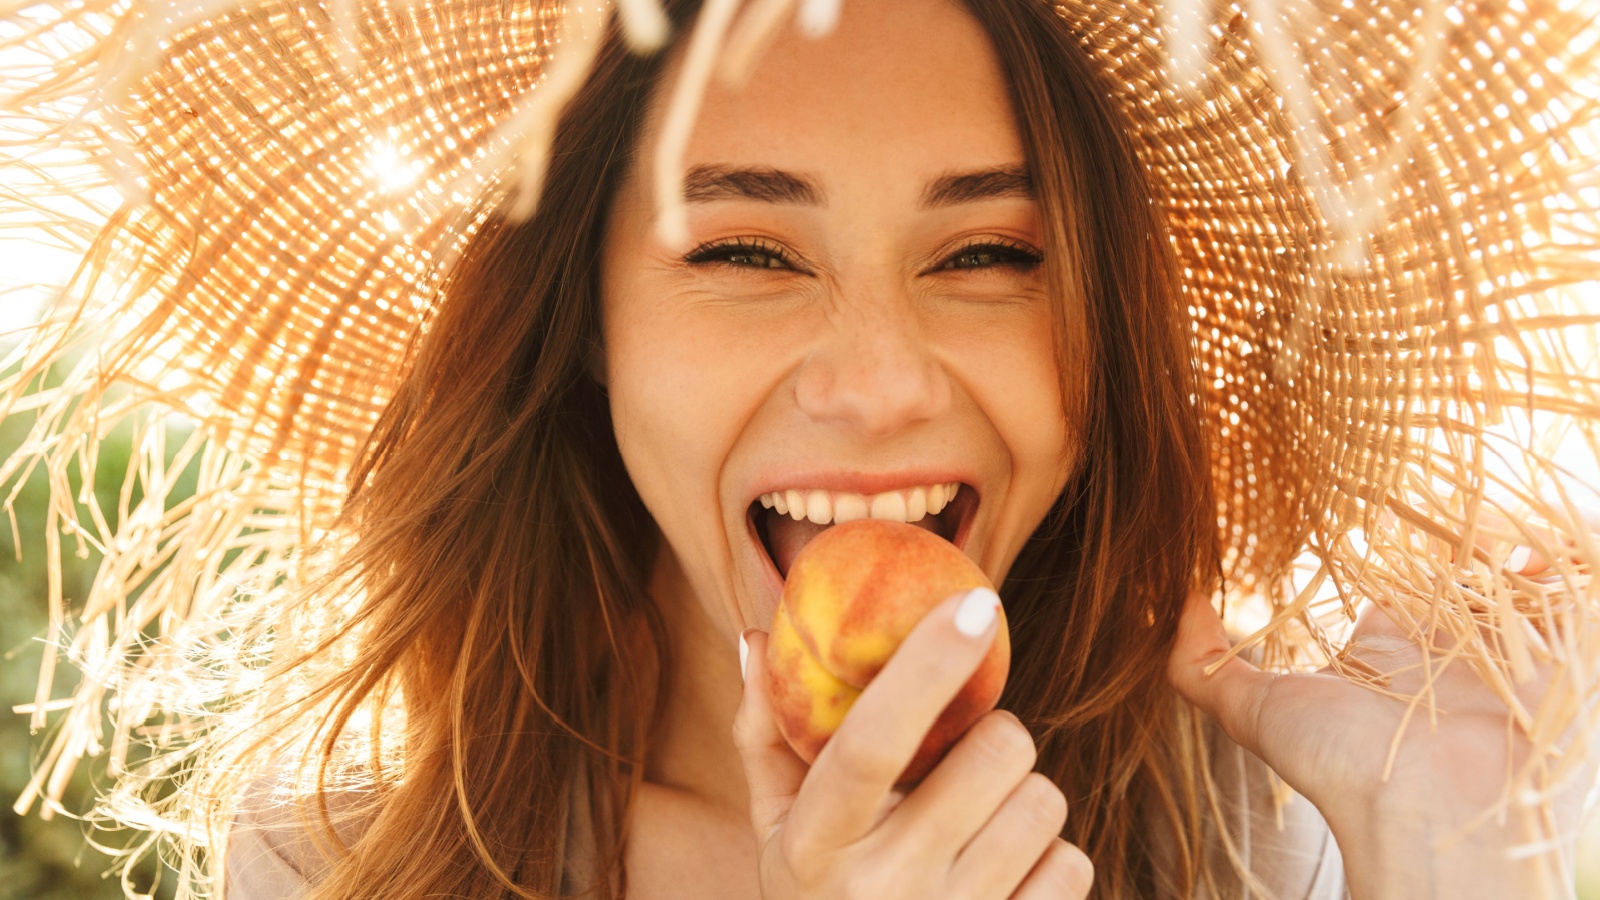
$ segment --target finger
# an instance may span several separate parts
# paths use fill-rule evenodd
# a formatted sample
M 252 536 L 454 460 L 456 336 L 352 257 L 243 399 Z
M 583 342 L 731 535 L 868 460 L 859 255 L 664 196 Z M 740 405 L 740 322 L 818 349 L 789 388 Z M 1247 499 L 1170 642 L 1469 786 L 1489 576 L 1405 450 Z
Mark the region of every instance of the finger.
M 876 829 L 885 820 L 901 805 L 908 795 L 906 791 L 897 788 L 890 791 L 881 804 L 873 820 L 872 829 Z
M 1206 596 L 1192 593 L 1187 600 L 1168 668 L 1168 679 L 1184 698 L 1214 719 L 1229 738 L 1270 766 L 1288 785 L 1317 803 L 1318 767 L 1328 751 L 1327 729 L 1305 728 L 1306 716 L 1333 716 L 1350 711 L 1349 699 L 1354 695 L 1370 701 L 1376 697 L 1340 676 L 1310 673 L 1267 673 L 1238 656 L 1228 657 L 1229 643 L 1221 620 Z
M 743 695 L 734 719 L 733 739 L 740 756 L 749 790 L 752 825 L 759 842 L 764 845 L 775 828 L 785 820 L 808 771 L 806 764 L 790 747 L 778 729 L 765 692 L 767 633 L 752 628 L 744 634 L 748 647 L 745 662 Z
M 994 710 L 979 719 L 911 794 L 884 826 L 886 837 L 892 841 L 904 841 L 933 850 L 937 856 L 953 857 L 974 838 L 1032 769 L 1037 756 L 1033 738 L 1022 723 L 1010 711 Z
M 1001 805 L 956 857 L 952 866 L 951 879 L 955 896 L 1008 898 L 1031 874 L 1058 838 L 1067 818 L 1067 802 L 1058 787 L 1041 773 L 1029 773 L 1009 794 Z
M 1238 656 L 1227 658 L 1230 644 L 1221 619 L 1205 595 L 1194 593 L 1188 597 L 1179 625 L 1176 641 L 1168 663 L 1168 680 L 1186 700 L 1214 718 L 1233 741 L 1261 756 L 1258 723 L 1261 704 L 1275 675 L 1265 673 Z M 1224 658 L 1228 659 L 1208 674 L 1207 670 Z
M 1473 545 L 1480 556 L 1490 560 L 1503 551 L 1505 571 L 1526 576 L 1542 575 L 1552 568 L 1557 557 L 1568 556 L 1572 564 L 1584 564 L 1592 554 L 1595 542 L 1584 537 L 1600 534 L 1600 509 L 1581 503 L 1553 504 L 1567 513 L 1565 520 L 1552 523 L 1555 527 L 1544 527 L 1491 510 L 1479 511 L 1473 526 Z
M 1384 609 L 1375 603 L 1366 603 L 1357 616 L 1351 635 L 1351 642 L 1356 642 L 1363 638 L 1386 638 L 1410 644 L 1412 635 L 1409 630 L 1400 623 Z
M 1550 554 L 1560 547 L 1570 545 L 1569 541 L 1550 529 L 1522 527 L 1498 512 L 1483 511 L 1478 514 L 1472 528 L 1474 555 L 1486 561 L 1501 559 L 1504 571 L 1524 575 L 1539 574 L 1549 567 Z M 1454 547 L 1450 553 L 1454 559 Z
M 1058 837 L 1037 864 L 1021 887 L 1011 896 L 1011 900 L 1082 900 L 1088 896 L 1093 884 L 1094 870 L 1092 862 L 1082 850 Z
M 1359 661 L 1392 679 L 1406 670 L 1424 664 L 1423 644 L 1437 652 L 1451 652 L 1465 635 L 1449 628 L 1449 620 L 1416 619 L 1404 606 L 1382 607 L 1375 603 L 1367 603 L 1359 613 L 1343 654 L 1347 660 Z M 1412 686 L 1420 688 L 1424 679 L 1437 676 L 1420 672 L 1407 672 L 1416 682 L 1409 687 L 1405 679 L 1388 684 L 1392 690 L 1404 693 Z M 1479 623 L 1478 633 L 1491 647 L 1496 644 L 1495 629 L 1486 623 Z
M 976 589 L 947 599 L 927 614 L 914 628 L 859 697 L 818 756 L 795 802 L 789 838 L 803 846 L 823 850 L 850 845 L 871 830 L 883 801 L 909 763 L 936 719 L 974 672 L 995 638 L 999 598 L 989 589 Z M 958 621 L 968 626 L 969 634 L 958 628 Z

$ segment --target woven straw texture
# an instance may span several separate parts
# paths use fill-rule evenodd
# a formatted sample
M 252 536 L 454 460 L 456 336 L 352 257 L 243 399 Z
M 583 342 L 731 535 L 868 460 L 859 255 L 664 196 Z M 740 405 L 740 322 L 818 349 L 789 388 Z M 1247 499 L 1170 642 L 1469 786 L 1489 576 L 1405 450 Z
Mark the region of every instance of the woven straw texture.
M 1582 508 L 1597 501 L 1578 469 L 1594 464 L 1600 412 L 1600 147 L 1600 5 L 1590 0 L 1436 0 L 1417 6 L 1374 0 L 1208 4 L 1072 0 L 1059 9 L 1111 74 L 1170 225 L 1207 390 L 1232 623 L 1278 667 L 1339 663 L 1340 638 L 1361 601 L 1381 602 L 1404 624 L 1439 627 L 1466 638 L 1463 656 L 1511 700 L 1517 674 L 1544 660 L 1568 672 L 1540 709 L 1515 708 L 1517 721 L 1547 745 L 1594 704 L 1600 647 L 1600 591 L 1589 564 L 1599 558 Z M 12 479 L 43 463 L 59 489 L 50 529 L 106 551 L 101 575 L 81 612 L 60 611 L 50 640 L 87 671 L 22 809 L 55 793 L 76 761 L 103 750 L 99 713 L 116 696 L 113 766 L 136 728 L 173 717 L 194 646 L 216 646 L 228 611 L 293 587 L 315 563 L 301 553 L 328 527 L 355 450 L 380 411 L 450 261 L 494 202 L 529 200 L 553 114 L 592 50 L 595 21 L 564 31 L 559 8 L 526 0 L 333 3 L 85 0 L 63 8 L 11 5 L 3 35 L 22 60 L 6 76 L 1 137 L 19 172 L 28 149 L 44 146 L 98 163 L 128 199 L 104 224 L 57 213 L 58 233 L 82 237 L 87 263 L 6 370 L 10 410 L 38 413 L 32 440 L 0 473 Z M 69 466 L 92 468 L 96 441 L 130 415 L 144 442 L 129 478 L 140 494 L 115 516 L 81 515 L 67 489 Z M 1535 584 L 1505 565 L 1516 544 L 1535 546 L 1556 576 Z M 197 456 L 202 477 L 195 499 L 167 509 L 172 476 Z M 198 424 L 176 458 L 160 436 L 173 415 Z M 28 394 L 47 367 L 74 362 L 59 388 Z M 43 723 L 54 659 L 48 660 L 35 716 Z M 39 193 L 8 199 L 52 214 Z

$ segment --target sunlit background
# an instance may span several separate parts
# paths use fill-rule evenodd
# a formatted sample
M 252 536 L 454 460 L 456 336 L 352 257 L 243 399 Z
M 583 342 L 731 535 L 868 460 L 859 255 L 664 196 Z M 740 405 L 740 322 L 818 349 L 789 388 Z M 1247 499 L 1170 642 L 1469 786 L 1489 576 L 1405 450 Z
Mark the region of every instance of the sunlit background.
M 0 727 L 0 863 L 0 898 L 121 898 L 124 889 L 112 873 L 113 859 L 96 846 L 117 847 L 122 837 L 93 831 L 76 815 L 19 816 L 9 808 L 29 778 L 45 735 L 30 735 L 27 716 L 8 711 L 33 701 L 47 617 L 43 527 L 48 491 L 41 473 L 36 473 L 21 487 L 14 500 L 19 542 L 8 529 L 0 528 Z M 36 216 L 15 199 L 29 196 L 27 178 L 8 175 L 8 183 L 0 186 L 0 353 L 14 345 L 75 268 L 82 245 L 71 235 L 55 234 L 32 225 Z M 368 159 L 372 176 L 387 190 L 402 190 L 418 176 L 418 167 L 393 145 L 377 141 Z M 1577 877 L 1579 898 L 1600 900 L 1600 817 L 1593 816 L 1580 841 Z M 107 475 L 95 488 L 103 509 L 115 511 L 115 498 L 130 450 L 126 434 L 116 435 L 103 446 L 99 471 Z M 91 552 L 87 558 L 63 560 L 63 592 L 69 603 L 82 601 L 100 558 Z M 81 769 L 64 798 L 70 812 L 80 815 L 90 810 L 95 793 L 95 772 Z M 173 878 L 163 876 L 154 860 L 148 860 L 134 876 L 133 888 L 170 898 Z M 104 211 L 120 202 L 115 189 L 101 186 L 62 201 Z M 28 424 L 25 416 L 0 422 L 0 459 L 19 445 Z M 68 696 L 75 680 L 65 673 L 55 685 L 56 696 Z M 1578 472 L 1593 473 L 1595 460 L 1587 456 L 1570 460 Z M 0 171 L 16 172 L 0 157 Z

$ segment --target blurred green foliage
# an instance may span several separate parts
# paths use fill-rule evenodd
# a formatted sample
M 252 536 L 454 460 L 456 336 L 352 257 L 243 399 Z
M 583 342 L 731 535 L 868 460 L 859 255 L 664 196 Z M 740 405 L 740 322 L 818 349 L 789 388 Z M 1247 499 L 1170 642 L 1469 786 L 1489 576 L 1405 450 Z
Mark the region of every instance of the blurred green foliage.
M 49 496 L 44 471 L 33 472 L 16 498 L 15 509 L 21 541 L 20 554 L 9 528 L 0 527 L 0 799 L 0 900 L 120 900 L 124 895 L 113 859 L 90 844 L 91 826 L 75 817 L 91 809 L 98 766 L 79 766 L 62 800 L 75 815 L 44 820 L 36 807 L 27 817 L 16 814 L 11 807 L 32 774 L 35 757 L 45 748 L 49 730 L 31 736 L 27 716 L 10 712 L 15 706 L 33 702 L 47 625 L 47 577 L 43 534 Z M 114 522 L 117 494 L 131 454 L 130 430 L 126 425 L 102 445 L 94 486 L 102 511 Z M 81 560 L 68 551 L 63 562 L 63 594 L 69 604 L 82 603 L 101 557 L 92 551 Z M 161 898 L 172 897 L 173 881 L 154 858 L 145 858 L 137 871 L 133 886 Z M 20 444 L 32 417 L 17 416 L 0 423 L 0 459 L 10 455 Z M 71 665 L 60 665 L 52 693 L 55 698 L 68 697 L 77 679 Z M 94 842 L 104 846 L 123 846 L 129 835 L 92 832 Z M 173 501 L 193 492 L 192 474 Z M 75 546 L 71 538 L 63 538 L 63 547 Z M 72 472 L 74 491 L 80 483 Z
M 1577 856 L 1577 895 L 1580 900 L 1600 900 L 1600 811 L 1590 817 L 1588 825 L 1581 838 Z

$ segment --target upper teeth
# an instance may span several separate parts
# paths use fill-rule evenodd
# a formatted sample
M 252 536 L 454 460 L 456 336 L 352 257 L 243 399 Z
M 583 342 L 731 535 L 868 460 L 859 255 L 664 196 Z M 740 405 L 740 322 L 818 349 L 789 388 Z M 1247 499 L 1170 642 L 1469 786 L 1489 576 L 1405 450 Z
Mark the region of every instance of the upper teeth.
M 797 522 L 805 518 L 818 525 L 836 524 L 863 518 L 870 518 L 904 522 L 916 522 L 930 514 L 938 515 L 956 495 L 960 482 L 952 482 L 911 488 L 868 495 L 820 490 L 795 490 L 777 491 L 761 495 L 760 502 L 765 507 L 790 516 Z

